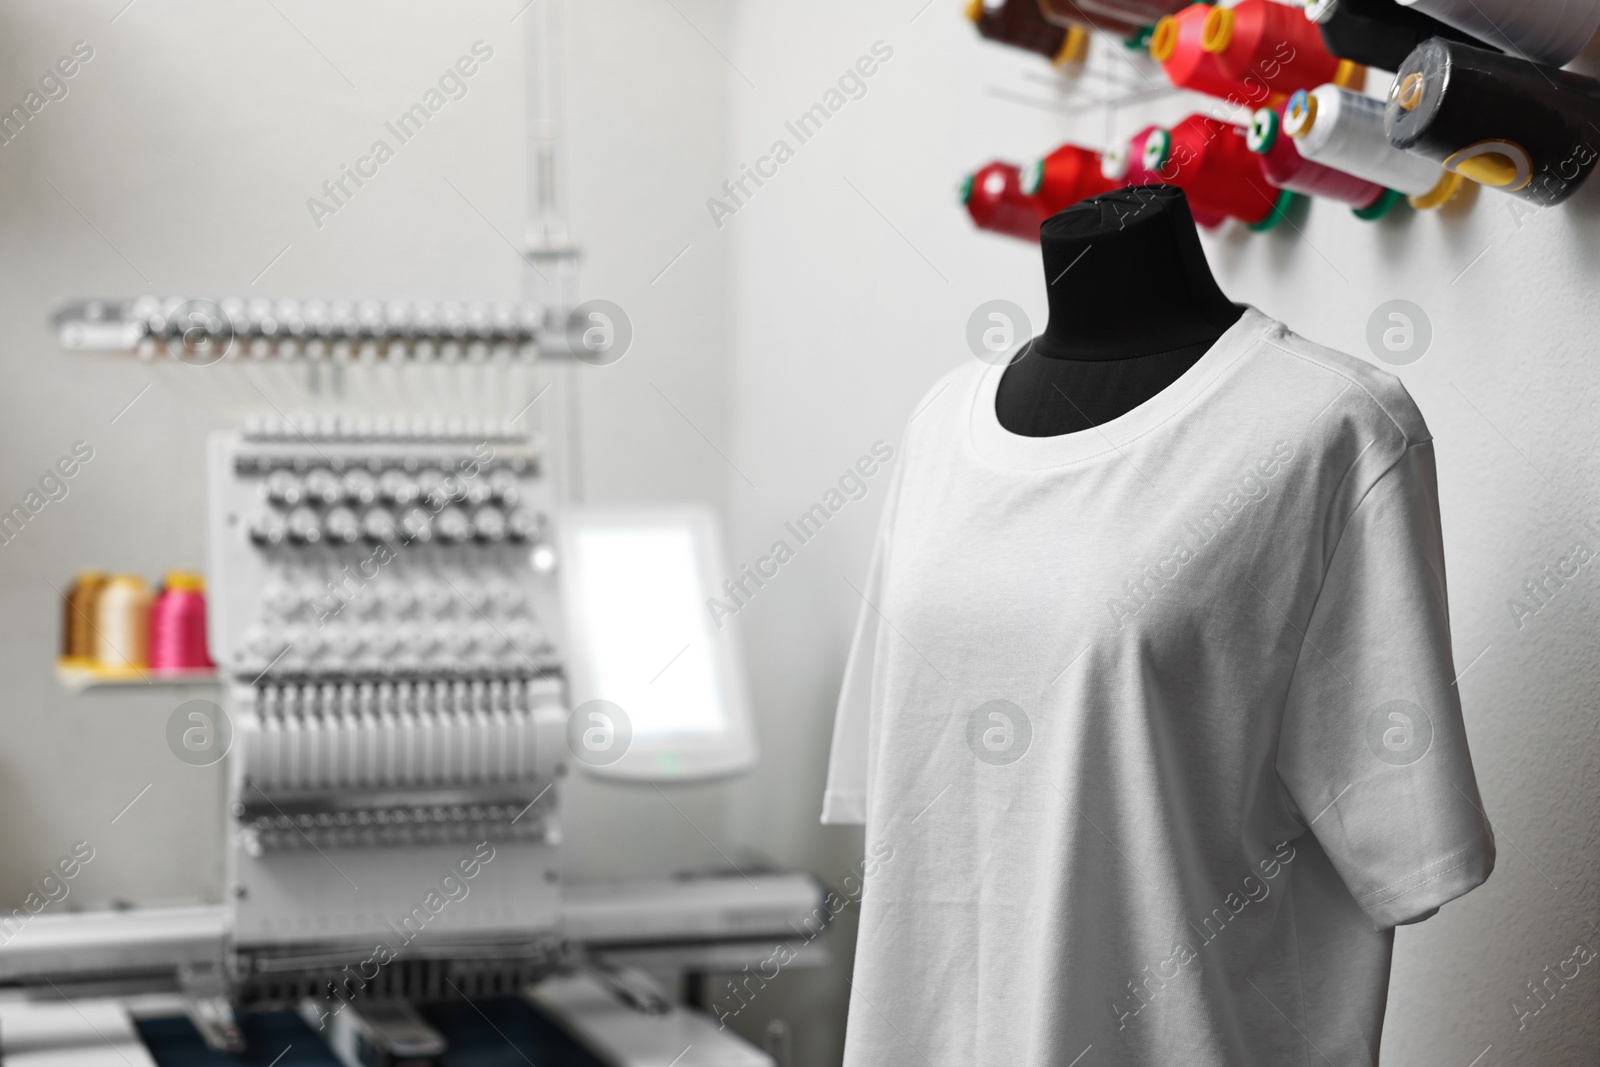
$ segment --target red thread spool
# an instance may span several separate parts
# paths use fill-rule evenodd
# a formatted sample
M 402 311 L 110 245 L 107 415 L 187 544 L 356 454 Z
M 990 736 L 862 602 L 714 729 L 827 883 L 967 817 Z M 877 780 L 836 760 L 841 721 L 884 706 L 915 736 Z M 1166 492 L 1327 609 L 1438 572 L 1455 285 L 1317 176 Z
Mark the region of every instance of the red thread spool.
M 1400 194 L 1375 183 L 1301 157 L 1291 137 L 1281 131 L 1281 112 L 1267 107 L 1256 111 L 1246 138 L 1247 146 L 1258 155 L 1264 175 L 1275 187 L 1350 204 L 1359 218 L 1370 219 L 1380 217 L 1400 198 Z
M 1066 143 L 1023 170 L 1020 177 L 1020 188 L 1023 193 L 1035 199 L 1047 217 L 1090 197 L 1117 188 L 1119 184 L 1104 176 L 1100 152 Z
M 150 626 L 149 667 L 154 670 L 188 670 L 209 669 L 214 666 L 208 654 L 206 639 L 206 612 L 203 577 L 191 572 L 172 571 L 166 575 L 163 589 L 150 608 Z
M 1146 154 L 1151 137 L 1157 134 L 1168 135 L 1158 126 L 1148 126 L 1136 133 L 1124 149 L 1107 152 L 1104 163 L 1106 176 L 1119 179 L 1123 186 L 1136 186 L 1158 184 L 1174 184 L 1170 179 L 1145 166 Z M 1191 215 L 1196 224 L 1208 228 L 1219 226 L 1225 219 L 1224 215 L 1210 210 L 1192 198 L 1188 198 Z
M 1144 169 L 1154 173 L 1160 181 L 1183 188 L 1191 204 L 1208 212 L 1238 219 L 1256 229 L 1267 229 L 1276 224 L 1293 195 L 1289 190 L 1278 191 L 1267 181 L 1259 157 L 1247 147 L 1241 127 L 1193 113 L 1167 131 L 1157 130 L 1148 135 L 1141 162 Z
M 1159 63 L 1174 86 L 1241 103 L 1253 102 L 1244 85 L 1224 69 L 1218 58 L 1203 48 L 1204 27 L 1213 8 L 1207 3 L 1194 3 L 1173 15 L 1164 17 L 1156 23 L 1150 42 L 1150 55 Z
M 1338 80 L 1343 66 L 1346 81 L 1353 66 L 1330 55 L 1316 25 L 1306 17 L 1303 9 L 1267 0 L 1241 0 L 1233 8 L 1212 7 L 1202 22 L 1201 46 L 1227 76 L 1243 85 L 1256 96 L 1244 98 L 1248 102 L 1258 102 L 1266 93 L 1285 94 Z
M 992 162 L 966 179 L 961 190 L 962 200 L 974 222 L 980 228 L 1035 242 L 1039 241 L 1039 228 L 1047 215 L 1037 200 L 1024 193 L 1020 186 L 1020 174 L 1017 167 L 1001 162 Z

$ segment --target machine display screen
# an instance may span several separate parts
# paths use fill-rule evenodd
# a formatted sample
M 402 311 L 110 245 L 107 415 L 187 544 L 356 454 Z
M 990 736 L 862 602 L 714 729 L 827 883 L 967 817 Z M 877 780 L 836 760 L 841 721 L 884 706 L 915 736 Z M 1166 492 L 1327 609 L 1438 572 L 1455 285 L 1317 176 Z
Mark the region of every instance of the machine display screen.
M 615 703 L 627 712 L 635 740 L 722 734 L 729 724 L 725 687 L 718 671 L 714 629 L 705 605 L 709 588 L 696 529 L 689 523 L 665 517 L 659 520 L 586 520 L 573 529 L 566 555 L 566 583 L 573 626 L 570 651 L 584 661 L 588 694 Z

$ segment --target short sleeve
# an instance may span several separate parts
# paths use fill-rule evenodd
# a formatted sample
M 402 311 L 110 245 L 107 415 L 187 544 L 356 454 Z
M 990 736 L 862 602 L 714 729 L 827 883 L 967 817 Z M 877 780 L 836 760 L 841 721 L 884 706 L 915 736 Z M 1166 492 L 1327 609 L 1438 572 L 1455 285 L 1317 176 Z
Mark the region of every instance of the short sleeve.
M 1452 658 L 1433 446 L 1426 441 L 1411 445 L 1365 494 L 1341 534 L 1308 623 L 1284 713 L 1277 766 L 1291 799 L 1351 893 L 1379 930 L 1414 921 L 1484 882 L 1494 865 L 1494 841 L 1482 808 L 1466 738 Z
M 859 594 L 859 613 L 837 704 L 821 820 L 825 824 L 865 824 L 871 774 L 872 708 L 877 647 L 880 638 L 882 598 L 894 515 L 904 461 L 892 477 L 864 584 L 850 583 Z

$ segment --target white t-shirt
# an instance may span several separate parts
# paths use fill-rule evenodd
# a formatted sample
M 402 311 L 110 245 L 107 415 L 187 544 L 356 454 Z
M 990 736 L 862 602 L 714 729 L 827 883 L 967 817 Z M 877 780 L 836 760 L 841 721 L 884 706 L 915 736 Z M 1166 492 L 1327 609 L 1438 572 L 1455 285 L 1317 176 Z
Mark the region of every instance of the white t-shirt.
M 1250 308 L 1191 369 L 1155 398 L 1101 427 L 1051 438 L 1022 438 L 998 424 L 994 404 L 1001 368 L 974 361 L 945 376 L 911 418 L 882 525 L 837 714 L 823 821 L 865 824 L 869 855 L 847 1031 L 846 1067 L 1030 1066 L 1227 1067 L 1376 1064 L 1395 926 L 1422 917 L 1486 879 L 1495 854 L 1474 777 L 1454 681 L 1432 440 L 1401 382 L 1369 364 L 1314 345 Z

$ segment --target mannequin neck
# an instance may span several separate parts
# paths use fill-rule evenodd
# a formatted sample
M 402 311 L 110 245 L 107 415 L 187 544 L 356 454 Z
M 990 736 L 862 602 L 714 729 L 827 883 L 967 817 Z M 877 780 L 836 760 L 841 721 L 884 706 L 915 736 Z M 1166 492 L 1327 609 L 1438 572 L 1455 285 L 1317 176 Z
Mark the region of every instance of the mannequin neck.
M 1211 274 L 1183 193 L 1172 186 L 1154 185 L 1122 189 L 1091 198 L 1046 220 L 1040 231 L 1049 310 L 1048 324 L 1033 349 L 1047 358 L 1078 360 L 1122 360 L 1211 343 L 1240 317 L 1243 309 L 1226 298 Z
M 996 415 L 1004 429 L 1023 436 L 1046 437 L 1082 431 L 1117 418 L 1155 396 L 1188 370 L 1244 312 L 1226 299 L 1209 270 L 1183 193 L 1174 187 L 1155 185 L 1120 190 L 1094 197 L 1048 219 L 1040 229 L 1049 307 L 1047 327 L 1004 372 L 996 390 Z

